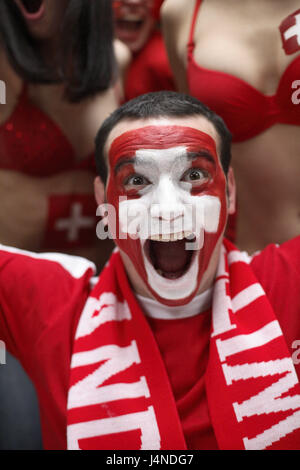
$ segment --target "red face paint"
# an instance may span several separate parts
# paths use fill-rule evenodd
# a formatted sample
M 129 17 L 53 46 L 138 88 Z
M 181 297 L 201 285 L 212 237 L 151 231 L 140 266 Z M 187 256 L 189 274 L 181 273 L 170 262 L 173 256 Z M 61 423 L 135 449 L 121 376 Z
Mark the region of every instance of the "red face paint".
M 286 54 L 289 55 L 294 53 L 300 50 L 300 9 L 287 17 L 281 24 L 279 28 L 281 34 L 283 47 Z
M 199 288 L 201 280 L 209 264 L 214 249 L 224 230 L 227 216 L 226 191 L 226 179 L 217 155 L 216 144 L 212 137 L 205 133 L 193 128 L 181 126 L 149 126 L 126 132 L 112 142 L 109 152 L 109 164 L 110 172 L 107 190 L 107 201 L 115 207 L 117 215 L 116 227 L 118 235 L 120 233 L 119 216 L 119 198 L 123 196 L 130 200 L 134 199 L 143 200 L 142 191 L 128 189 L 127 181 L 134 175 L 139 173 L 139 165 L 137 164 L 136 153 L 143 154 L 143 150 L 157 150 L 174 149 L 174 161 L 175 163 L 175 149 L 184 148 L 184 165 L 189 165 L 181 172 L 180 168 L 176 170 L 176 166 L 172 159 L 172 152 L 168 154 L 168 163 L 171 173 L 178 172 L 178 177 L 173 175 L 174 185 L 178 187 L 178 194 L 186 193 L 186 201 L 200 202 L 193 199 L 209 195 L 208 200 L 219 201 L 221 209 L 218 216 L 217 229 L 211 233 L 204 231 L 204 245 L 201 250 L 193 253 L 193 257 L 197 257 L 197 280 L 194 291 L 177 299 L 166 299 L 153 289 L 153 284 L 149 280 L 149 275 L 145 266 L 145 252 L 140 239 L 125 238 L 119 237 L 116 241 L 117 245 L 129 256 L 136 270 L 150 291 L 160 302 L 170 305 L 178 305 L 185 304 L 193 298 Z M 159 178 L 163 175 L 162 167 L 168 168 L 165 161 L 158 162 L 154 157 L 155 162 L 153 170 L 153 179 L 151 175 L 151 169 L 146 169 L 147 179 L 143 173 L 139 178 L 144 178 L 151 183 L 146 189 L 150 195 L 152 190 L 157 191 Z M 166 253 L 175 254 L 177 245 L 182 250 L 181 242 L 163 242 L 165 244 L 156 251 L 161 255 L 162 264 L 167 257 Z M 197 177 L 200 171 L 203 176 L 199 183 L 189 179 L 195 170 Z M 186 173 L 188 176 L 188 187 L 181 183 L 186 181 Z M 182 192 L 182 188 L 189 188 Z M 160 200 L 159 205 L 165 202 Z M 177 278 L 174 282 L 179 282 Z

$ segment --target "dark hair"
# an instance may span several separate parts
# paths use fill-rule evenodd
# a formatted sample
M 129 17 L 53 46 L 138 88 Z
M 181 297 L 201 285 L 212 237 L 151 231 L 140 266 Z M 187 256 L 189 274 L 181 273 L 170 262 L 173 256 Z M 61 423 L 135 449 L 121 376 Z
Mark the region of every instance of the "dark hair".
M 128 119 L 142 119 L 164 117 L 172 117 L 203 116 L 213 124 L 221 140 L 221 163 L 225 174 L 227 174 L 231 158 L 231 141 L 232 137 L 223 120 L 206 106 L 194 97 L 187 95 L 171 91 L 162 91 L 141 95 L 124 104 L 112 113 L 103 123 L 96 137 L 96 162 L 97 170 L 103 182 L 106 182 L 108 170 L 106 160 L 104 153 L 104 148 L 109 134 L 116 125 L 123 120 Z
M 70 0 L 66 9 L 61 31 L 61 47 L 58 47 L 58 67 L 54 70 L 46 64 L 40 51 L 38 40 L 32 37 L 27 28 L 24 18 L 15 2 L 11 0 L 0 0 L 0 35 L 10 63 L 20 77 L 29 82 L 47 84 L 65 81 L 65 95 L 68 100 L 76 102 L 106 89 L 112 84 L 115 74 L 115 59 L 113 49 L 113 25 L 111 0 Z

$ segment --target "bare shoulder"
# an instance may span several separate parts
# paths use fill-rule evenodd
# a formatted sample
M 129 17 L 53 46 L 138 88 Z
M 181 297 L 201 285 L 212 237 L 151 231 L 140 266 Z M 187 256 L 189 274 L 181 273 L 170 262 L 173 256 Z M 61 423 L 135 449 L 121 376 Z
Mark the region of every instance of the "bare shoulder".
M 127 46 L 127 45 L 122 42 L 118 39 L 114 39 L 114 49 L 117 63 L 118 67 L 118 78 L 115 84 L 114 89 L 116 99 L 120 104 L 124 100 L 125 90 L 125 85 L 127 73 L 132 60 L 132 56 L 131 52 Z
M 162 6 L 160 15 L 163 26 L 165 30 L 171 30 L 178 33 L 182 28 L 186 20 L 186 14 L 188 9 L 186 0 L 165 0 Z M 189 2 L 193 3 L 193 0 L 189 0 Z
M 115 39 L 114 42 L 114 50 L 118 66 L 121 71 L 122 72 L 127 69 L 127 68 L 131 61 L 131 53 L 129 49 L 124 43 L 117 39 Z
M 163 29 L 166 40 L 173 40 L 176 44 L 176 48 L 180 50 L 180 56 L 185 50 L 188 39 L 190 27 L 195 6 L 196 0 L 175 0 L 165 0 L 162 7 L 161 14 Z
M 171 67 L 175 78 L 177 89 L 182 92 L 188 92 L 188 86 L 186 76 L 187 54 L 187 48 L 189 37 L 189 33 L 193 14 L 196 3 L 196 0 L 165 0 L 162 8 L 161 15 L 163 35 L 167 50 Z
M 163 21 L 181 22 L 185 15 L 187 8 L 187 4 L 186 0 L 165 0 L 162 6 L 161 11 L 161 17 Z

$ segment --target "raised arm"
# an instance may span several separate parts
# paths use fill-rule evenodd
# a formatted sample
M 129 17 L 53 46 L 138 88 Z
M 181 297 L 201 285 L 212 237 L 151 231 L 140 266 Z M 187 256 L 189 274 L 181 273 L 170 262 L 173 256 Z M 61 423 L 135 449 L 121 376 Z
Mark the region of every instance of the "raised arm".
M 194 0 L 189 0 L 188 2 L 185 0 L 165 0 L 161 12 L 161 18 L 163 35 L 170 63 L 177 88 L 181 92 L 188 93 L 188 87 L 186 75 L 186 65 L 187 53 L 188 33 L 194 4 Z

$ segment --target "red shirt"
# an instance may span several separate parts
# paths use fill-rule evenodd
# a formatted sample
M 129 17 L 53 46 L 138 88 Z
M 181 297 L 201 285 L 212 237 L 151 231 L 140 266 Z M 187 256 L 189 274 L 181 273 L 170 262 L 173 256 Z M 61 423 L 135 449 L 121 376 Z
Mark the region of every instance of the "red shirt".
M 93 275 L 93 267 L 91 263 L 81 258 L 54 254 L 37 255 L 3 247 L 0 253 L 0 338 L 14 355 L 19 358 L 35 385 L 39 400 L 44 445 L 45 449 L 66 449 L 66 411 L 72 344 L 78 320 L 91 288 L 91 279 Z M 163 358 L 173 391 L 187 444 L 189 449 L 218 449 L 210 421 L 204 385 L 204 376 L 207 365 L 211 311 L 207 311 L 193 317 L 176 320 L 159 320 L 149 319 L 149 323 L 154 333 Z M 297 373 L 300 377 L 300 356 L 292 343 L 300 339 L 300 237 L 278 247 L 271 245 L 253 258 L 251 265 L 258 280 L 262 285 L 273 307 L 293 358 L 299 359 L 294 361 Z

